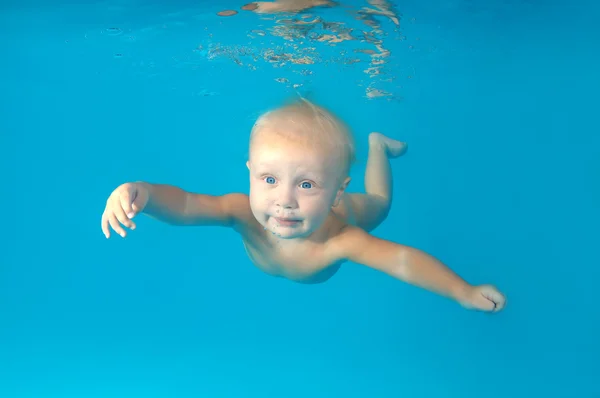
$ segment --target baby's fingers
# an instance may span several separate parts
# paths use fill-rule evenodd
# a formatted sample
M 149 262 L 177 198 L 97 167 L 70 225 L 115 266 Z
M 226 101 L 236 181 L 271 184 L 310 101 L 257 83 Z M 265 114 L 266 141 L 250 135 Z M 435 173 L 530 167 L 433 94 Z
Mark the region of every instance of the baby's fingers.
M 122 209 L 125 213 L 126 214 L 128 219 L 133 217 L 135 213 L 132 207 L 132 202 L 133 204 L 135 197 L 135 193 L 133 196 L 130 191 L 131 190 L 127 190 L 123 192 L 122 192 L 119 198 L 120 204 Z
M 123 206 L 124 202 L 122 198 L 121 201 L 120 205 L 114 206 L 114 212 L 116 217 L 120 223 L 127 227 L 131 229 L 135 229 L 135 223 L 127 216 L 126 211 L 127 211 Z M 126 205 L 131 209 L 131 205 L 130 204 Z
M 117 217 L 114 213 L 110 213 L 107 218 L 109 223 L 113 230 L 118 233 L 121 237 L 125 237 L 126 236 L 126 232 L 124 228 L 121 225 Z
M 109 222 L 108 217 L 106 211 L 102 214 L 101 224 L 101 228 L 103 232 L 103 233 L 107 239 L 110 237 L 110 233 Z
M 498 312 L 505 308 L 506 302 L 506 298 L 499 293 L 496 293 L 491 299 L 493 300 L 496 305 L 494 312 Z
M 482 295 L 495 304 L 494 310 L 492 311 L 496 312 L 501 311 L 504 307 L 506 302 L 506 298 L 498 291 L 494 288 L 489 288 L 485 289 L 482 293 Z

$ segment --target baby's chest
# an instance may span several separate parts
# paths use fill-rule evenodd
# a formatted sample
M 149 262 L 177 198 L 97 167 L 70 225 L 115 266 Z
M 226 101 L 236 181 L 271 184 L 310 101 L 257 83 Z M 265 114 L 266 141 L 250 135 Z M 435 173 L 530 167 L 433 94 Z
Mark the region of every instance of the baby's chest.
M 329 274 L 331 270 L 339 268 L 339 264 L 326 257 L 319 248 L 310 247 L 298 248 L 291 250 L 282 249 L 275 246 L 271 247 L 262 245 L 258 247 L 247 242 L 244 242 L 248 255 L 256 267 L 260 269 L 264 272 L 274 276 L 278 276 L 297 281 L 308 281 L 321 279 L 320 277 Z

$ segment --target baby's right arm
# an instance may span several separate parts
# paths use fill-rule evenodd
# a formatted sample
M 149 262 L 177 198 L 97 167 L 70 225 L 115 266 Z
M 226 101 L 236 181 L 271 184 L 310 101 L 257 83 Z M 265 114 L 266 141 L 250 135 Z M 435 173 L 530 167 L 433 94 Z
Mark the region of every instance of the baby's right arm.
M 132 219 L 140 212 L 167 223 L 177 225 L 210 225 L 233 226 L 236 209 L 243 208 L 240 204 L 247 200 L 247 196 L 242 194 L 229 194 L 221 196 L 215 196 L 191 193 L 174 186 L 141 182 L 123 184 L 113 191 L 108 200 L 102 218 L 102 229 L 106 237 L 110 237 L 109 224 L 121 237 L 126 237 L 126 232 L 122 225 L 131 229 L 135 229 L 135 224 Z

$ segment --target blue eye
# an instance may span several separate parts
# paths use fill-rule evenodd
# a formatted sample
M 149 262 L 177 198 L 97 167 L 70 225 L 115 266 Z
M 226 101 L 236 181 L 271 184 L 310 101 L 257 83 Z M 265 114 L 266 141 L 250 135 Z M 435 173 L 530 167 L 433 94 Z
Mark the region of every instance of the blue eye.
M 267 177 L 265 181 L 269 184 L 273 184 L 275 183 L 275 179 L 272 177 Z
M 312 184 L 309 182 L 303 182 L 301 185 L 301 187 L 305 189 L 309 189 L 312 188 Z

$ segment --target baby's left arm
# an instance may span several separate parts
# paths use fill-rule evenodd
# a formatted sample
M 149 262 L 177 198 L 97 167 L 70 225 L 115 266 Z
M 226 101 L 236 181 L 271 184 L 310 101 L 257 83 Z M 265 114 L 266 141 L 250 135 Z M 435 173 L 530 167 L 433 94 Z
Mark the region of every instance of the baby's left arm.
M 337 237 L 333 238 L 330 247 L 334 256 L 367 266 L 385 273 L 401 280 L 455 300 L 466 308 L 497 312 L 505 306 L 505 297 L 494 287 L 490 285 L 472 286 L 435 258 L 417 249 L 402 245 L 375 237 L 359 228 L 348 226 Z

